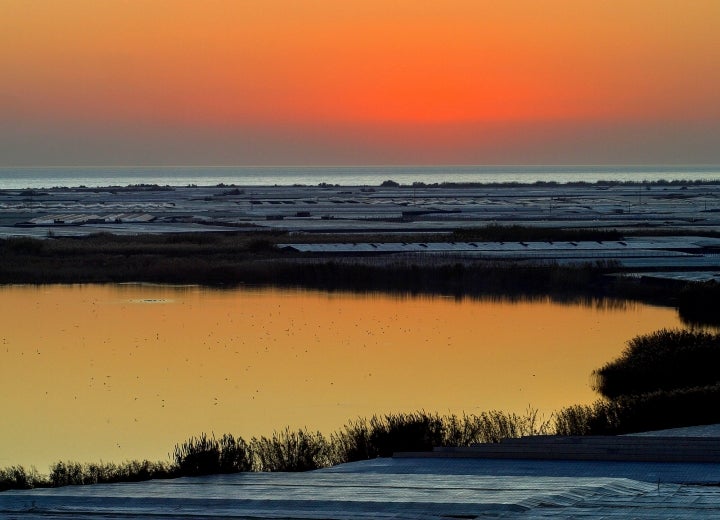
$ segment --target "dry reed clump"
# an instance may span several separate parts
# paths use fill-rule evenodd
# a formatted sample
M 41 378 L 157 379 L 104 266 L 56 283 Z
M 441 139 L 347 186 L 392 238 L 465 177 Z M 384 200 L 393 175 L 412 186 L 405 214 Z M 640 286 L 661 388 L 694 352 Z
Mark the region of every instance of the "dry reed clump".
M 69 485 L 80 485 L 121 482 L 133 482 L 147 480 L 155 478 L 166 478 L 175 476 L 175 469 L 169 463 L 144 461 L 127 461 L 120 463 L 81 463 L 69 461 L 65 462 L 61 461 L 52 465 L 50 474 L 48 478 L 48 485 L 52 487 L 59 487 Z
M 330 456 L 331 448 L 326 438 L 319 432 L 311 432 L 302 429 L 295 431 L 288 429 L 279 432 L 275 432 L 269 437 L 262 436 L 258 438 L 252 438 L 249 447 L 254 461 L 253 470 L 258 471 L 305 471 L 330 466 L 333 462 Z
M 352 420 L 328 437 L 319 432 L 285 429 L 268 436 L 254 437 L 248 442 L 241 438 L 226 434 L 219 438 L 204 433 L 176 445 L 170 455 L 172 462 L 127 461 L 120 464 L 110 463 L 84 463 L 61 461 L 50 466 L 50 475 L 40 475 L 35 468 L 27 470 L 21 466 L 0 469 L 0 490 L 105 483 L 252 471 L 307 471 L 347 462 L 390 456 L 397 451 L 429 451 L 435 446 L 467 446 L 474 443 L 497 442 L 502 438 L 552 433 L 551 421 L 539 421 L 537 411 L 529 409 L 525 414 L 515 414 L 496 411 L 485 412 L 478 415 L 441 415 L 424 412 L 388 414 Z
M 39 473 L 36 468 L 32 467 L 28 470 L 21 466 L 14 466 L 6 468 L 0 468 L 0 491 L 11 489 L 29 489 L 41 487 L 57 487 L 69 485 L 81 485 L 102 483 L 142 481 L 157 478 L 166 478 L 178 475 L 176 469 L 170 464 L 163 462 L 153 462 L 145 461 L 128 461 L 121 463 L 84 463 L 59 461 L 50 466 L 50 474 L 44 475 Z
M 210 474 L 230 473 L 248 471 L 252 468 L 251 453 L 247 444 L 242 438 L 236 438 L 229 434 L 223 435 L 219 440 L 213 435 L 209 437 L 204 433 L 196 437 L 192 437 L 183 443 L 175 446 L 172 456 L 174 460 L 174 469 L 181 475 L 192 476 Z
M 720 423 L 720 384 L 715 385 L 667 391 L 660 391 L 634 396 L 625 396 L 612 400 L 599 400 L 590 405 L 577 405 L 565 408 L 555 413 L 555 433 L 559 435 L 615 435 L 680 427 Z
M 203 435 L 176 446 L 174 453 L 174 462 L 181 474 L 204 474 L 220 472 L 218 462 L 226 449 L 234 450 L 241 444 L 243 453 L 243 464 L 235 466 L 231 471 L 305 471 L 347 462 L 390 456 L 397 451 L 428 451 L 437 446 L 467 446 L 475 443 L 496 442 L 503 438 L 552 433 L 552 421 L 540 421 L 537 411 L 530 409 L 523 415 L 494 411 L 464 416 L 431 414 L 423 411 L 413 413 L 376 415 L 369 419 L 363 418 L 352 420 L 328 437 L 318 432 L 286 429 L 266 437 L 253 438 L 248 444 L 239 438 L 232 443 L 225 445 Z
M 12 489 L 29 489 L 47 486 L 47 480 L 44 476 L 39 474 L 36 468 L 32 467 L 28 470 L 21 466 L 10 466 L 12 467 L 0 468 L 0 491 Z

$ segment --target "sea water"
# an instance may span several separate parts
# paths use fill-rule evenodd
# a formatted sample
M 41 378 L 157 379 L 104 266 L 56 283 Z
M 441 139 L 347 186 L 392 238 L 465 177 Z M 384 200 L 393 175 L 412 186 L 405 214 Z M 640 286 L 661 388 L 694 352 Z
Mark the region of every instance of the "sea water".
M 460 183 L 521 183 L 554 182 L 560 183 L 609 181 L 619 182 L 720 180 L 720 165 L 569 166 L 451 166 L 239 166 L 95 167 L 0 167 L 0 189 L 68 187 L 124 186 L 138 184 L 214 186 L 220 184 L 248 186 L 259 185 L 317 185 L 322 183 L 352 186 L 376 186 L 389 179 L 403 184 L 455 182 Z

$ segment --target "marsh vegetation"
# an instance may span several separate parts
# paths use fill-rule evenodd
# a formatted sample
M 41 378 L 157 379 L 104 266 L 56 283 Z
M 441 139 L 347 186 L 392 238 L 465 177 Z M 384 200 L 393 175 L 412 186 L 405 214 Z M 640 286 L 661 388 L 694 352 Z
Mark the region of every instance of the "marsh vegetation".
M 557 433 L 566 434 L 618 434 L 720 422 L 720 373 L 717 368 L 720 357 L 720 334 L 701 331 L 675 330 L 661 330 L 651 334 L 639 336 L 631 340 L 619 358 L 594 371 L 595 388 L 604 398 L 592 404 L 572 406 L 558 412 L 555 417 Z
M 424 255 L 349 257 L 341 258 L 309 255 L 278 249 L 275 245 L 288 241 L 289 235 L 283 232 L 252 232 L 248 233 L 206 233 L 123 236 L 104 234 L 75 238 L 55 238 L 42 240 L 30 238 L 11 238 L 0 240 L 0 283 L 104 283 L 145 282 L 179 284 L 191 283 L 217 287 L 256 286 L 292 287 L 338 291 L 432 294 L 476 297 L 497 296 L 512 298 L 547 296 L 562 301 L 609 297 L 678 307 L 681 315 L 688 323 L 709 324 L 720 322 L 710 305 L 720 292 L 718 283 L 673 283 L 606 276 L 623 270 L 616 264 L 602 261 L 563 265 L 548 263 L 541 264 L 465 259 L 449 255 Z M 453 240 L 501 241 L 616 240 L 622 236 L 616 231 L 547 229 L 493 225 L 454 232 Z M 320 242 L 447 241 L 447 236 L 357 235 L 292 235 L 292 242 Z
M 499 442 L 502 438 L 551 433 L 551 424 L 539 417 L 537 411 L 529 409 L 525 414 L 516 414 L 494 411 L 473 415 L 440 415 L 422 411 L 404 414 L 390 414 L 352 420 L 328 436 L 305 429 L 277 431 L 268 436 L 253 437 L 248 441 L 230 434 L 217 437 L 213 434 L 201 434 L 176 445 L 170 455 L 171 462 L 128 461 L 120 464 L 108 463 L 82 463 L 62 461 L 53 464 L 48 475 L 42 474 L 35 468 L 28 469 L 18 466 L 0 469 L 0 490 L 118 482 L 251 471 L 306 471 L 348 462 L 391 456 L 396 451 L 430 451 L 434 445 L 465 446 L 481 442 Z

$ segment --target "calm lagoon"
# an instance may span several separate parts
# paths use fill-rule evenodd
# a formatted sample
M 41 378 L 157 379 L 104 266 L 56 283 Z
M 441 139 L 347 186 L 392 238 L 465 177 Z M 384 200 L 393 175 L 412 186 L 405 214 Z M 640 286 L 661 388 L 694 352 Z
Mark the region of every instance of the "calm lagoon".
M 683 326 L 674 310 L 637 304 L 565 305 L 546 300 L 518 302 L 261 289 L 213 290 L 204 288 L 138 285 L 0 286 L 0 411 L 0 467 L 17 464 L 36 465 L 41 472 L 58 459 L 90 462 L 135 459 L 166 460 L 173 445 L 201 432 L 249 437 L 270 434 L 274 429 L 306 427 L 328 434 L 352 418 L 380 413 L 422 410 L 444 413 L 476 413 L 493 409 L 521 412 L 533 406 L 545 416 L 566 405 L 592 402 L 596 397 L 590 386 L 590 372 L 618 355 L 631 337 L 659 329 Z

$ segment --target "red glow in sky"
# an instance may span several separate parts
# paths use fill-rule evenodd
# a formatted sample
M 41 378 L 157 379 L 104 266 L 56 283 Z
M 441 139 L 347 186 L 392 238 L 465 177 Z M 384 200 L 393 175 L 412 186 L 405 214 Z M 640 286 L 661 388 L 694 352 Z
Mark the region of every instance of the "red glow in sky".
M 720 162 L 720 2 L 653 0 L 602 2 L 577 0 L 509 1 L 447 0 L 442 2 L 367 0 L 210 0 L 206 1 L 130 0 L 121 2 L 4 0 L 0 20 L 0 68 L 4 77 L 0 98 L 0 157 L 4 164 L 174 164 L 485 163 Z

